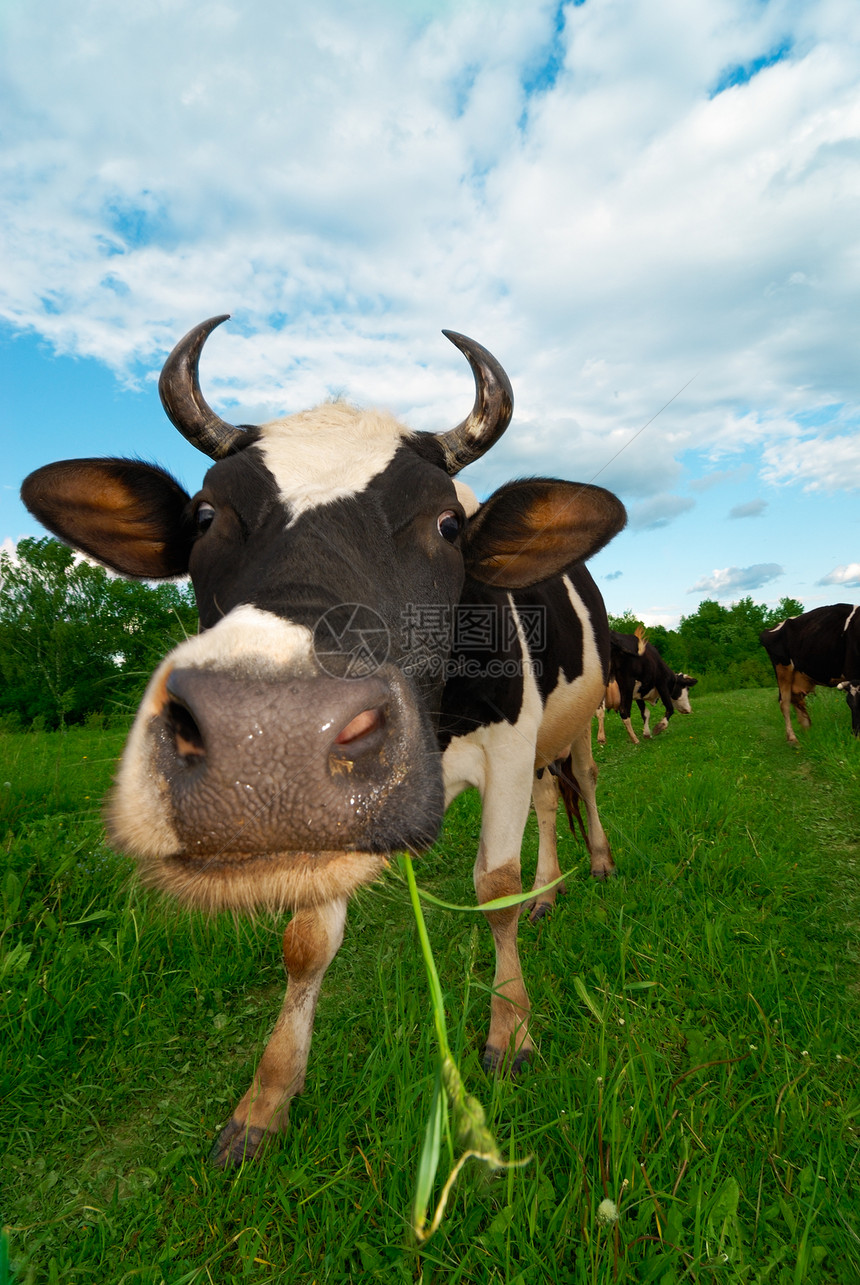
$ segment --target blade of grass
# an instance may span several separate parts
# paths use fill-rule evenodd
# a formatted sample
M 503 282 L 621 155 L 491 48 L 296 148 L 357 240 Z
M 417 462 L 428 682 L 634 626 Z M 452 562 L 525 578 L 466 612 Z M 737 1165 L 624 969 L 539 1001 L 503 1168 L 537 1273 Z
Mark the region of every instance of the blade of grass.
M 466 1093 L 462 1078 L 449 1049 L 442 991 L 425 923 L 411 859 L 408 854 L 401 854 L 399 861 L 408 886 L 431 993 L 431 1004 L 440 1052 L 440 1064 L 434 1088 L 434 1097 L 419 1164 L 414 1203 L 413 1229 L 419 1242 L 427 1240 L 439 1227 L 454 1183 L 466 1161 L 471 1158 L 481 1159 L 495 1168 L 508 1167 L 487 1125 L 483 1107 L 475 1097 Z M 465 1149 L 447 1178 L 431 1221 L 427 1224 L 427 1212 L 441 1154 L 441 1138 L 446 1116 L 445 1095 L 453 1112 L 456 1141 Z M 510 1163 L 518 1166 L 527 1163 L 530 1157 Z

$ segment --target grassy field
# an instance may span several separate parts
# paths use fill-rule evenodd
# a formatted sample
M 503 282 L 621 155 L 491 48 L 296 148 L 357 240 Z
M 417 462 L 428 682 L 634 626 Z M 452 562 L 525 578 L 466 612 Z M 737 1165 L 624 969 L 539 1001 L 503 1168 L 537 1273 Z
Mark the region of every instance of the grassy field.
M 438 1233 L 419 1249 L 409 1228 L 415 1172 L 436 1066 L 427 987 L 405 889 L 394 872 L 352 904 L 347 939 L 323 987 L 306 1093 L 293 1104 L 290 1130 L 258 1166 L 225 1175 L 207 1167 L 208 1146 L 250 1078 L 283 996 L 278 924 L 192 919 L 135 886 L 128 863 L 105 848 L 98 807 L 123 737 L 115 731 L 0 736 L 2 1126 L 0 1282 L 195 1285 L 205 1282 L 660 1282 L 702 1281 L 845 1282 L 860 1281 L 860 1176 L 858 1122 L 860 753 L 842 696 L 824 692 L 811 703 L 814 725 L 797 751 L 786 745 L 773 691 L 704 696 L 657 741 L 633 747 L 611 714 L 601 762 L 601 806 L 621 876 L 606 887 L 590 883 L 581 844 L 564 832 L 562 864 L 577 871 L 552 917 L 519 933 L 539 1056 L 519 1081 L 492 1080 L 479 1069 L 492 969 L 490 932 L 473 917 L 430 909 L 427 918 L 448 1005 L 449 1027 L 467 1087 L 481 1099 L 504 1153 L 531 1163 L 491 1175 L 469 1161 Z M 445 900 L 468 903 L 480 815 L 474 797 L 454 805 L 438 848 L 417 866 L 419 882 Z M 615 1223 L 597 1218 L 605 1197 L 621 1211 Z M 530 825 L 523 860 L 533 870 L 537 839 Z

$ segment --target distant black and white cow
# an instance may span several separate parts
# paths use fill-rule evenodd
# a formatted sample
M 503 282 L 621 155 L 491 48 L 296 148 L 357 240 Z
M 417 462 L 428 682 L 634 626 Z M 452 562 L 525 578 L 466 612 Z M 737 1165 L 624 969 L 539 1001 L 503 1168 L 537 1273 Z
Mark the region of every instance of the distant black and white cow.
M 193 497 L 163 470 L 134 460 L 86 459 L 49 464 L 27 478 L 21 492 L 32 513 L 61 538 L 125 575 L 152 578 L 190 574 L 197 596 L 201 632 L 170 652 L 148 685 L 124 752 L 108 812 L 113 843 L 136 857 L 143 880 L 203 909 L 294 911 L 283 940 L 288 983 L 284 1006 L 250 1087 L 216 1142 L 212 1157 L 219 1165 L 239 1162 L 286 1125 L 290 1099 L 303 1087 L 317 998 L 324 973 L 341 944 L 349 896 L 381 873 L 392 851 L 425 849 L 436 837 L 447 802 L 469 785 L 480 789 L 484 817 L 473 877 L 480 903 L 521 890 L 520 851 L 535 771 L 564 758 L 588 812 L 591 874 L 604 878 L 614 867 L 597 811 L 589 723 L 609 674 L 609 634 L 602 598 L 582 564 L 625 524 L 623 505 L 603 488 L 546 479 L 509 483 L 481 504 L 453 477 L 494 443 L 510 422 L 513 398 L 506 374 L 485 348 L 461 335 L 445 332 L 473 366 L 475 407 L 459 427 L 437 434 L 412 432 L 389 415 L 335 403 L 251 429 L 228 425 L 207 406 L 198 383 L 199 352 L 221 316 L 192 329 L 168 358 L 159 385 L 165 409 L 181 433 L 216 462 Z M 497 950 L 486 1061 L 516 1064 L 530 1053 L 529 1003 L 517 951 L 517 910 L 486 912 Z M 543 846 L 535 888 L 560 874 L 553 849 Z
M 793 704 L 801 728 L 812 725 L 804 697 L 818 685 L 837 687 L 845 692 L 851 714 L 853 735 L 860 737 L 860 606 L 841 603 L 814 609 L 799 616 L 789 618 L 773 628 L 762 632 L 759 637 L 773 665 L 778 685 L 778 699 L 784 718 L 787 742 L 796 745 L 797 739 L 792 726 L 790 712 Z
M 622 634 L 611 630 L 610 678 L 601 707 L 597 711 L 599 744 L 605 743 L 605 709 L 616 710 L 621 717 L 629 737 L 635 745 L 639 743 L 631 722 L 632 703 L 635 699 L 643 719 L 643 737 L 651 739 L 650 709 L 659 699 L 664 705 L 665 715 L 653 730 L 653 736 L 664 732 L 674 712 L 688 714 L 692 712 L 689 696 L 690 689 L 698 680 L 684 673 L 676 673 L 663 660 L 656 648 L 638 631 L 634 634 Z

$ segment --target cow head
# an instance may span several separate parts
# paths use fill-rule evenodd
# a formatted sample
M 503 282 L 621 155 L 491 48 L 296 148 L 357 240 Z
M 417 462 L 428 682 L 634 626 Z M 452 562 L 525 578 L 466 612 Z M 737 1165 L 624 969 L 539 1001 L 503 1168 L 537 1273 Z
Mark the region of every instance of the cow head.
M 697 679 L 686 674 L 680 673 L 674 675 L 671 687 L 672 700 L 675 711 L 685 714 L 692 714 L 692 709 L 689 694 L 690 689 L 697 683 Z
M 196 371 L 202 345 L 221 316 L 196 327 L 174 348 L 161 376 L 160 393 L 170 419 L 191 442 L 215 461 L 193 497 L 163 470 L 140 462 L 114 459 L 71 460 L 43 467 L 26 479 L 21 493 L 30 510 L 59 537 L 124 575 L 149 578 L 190 575 L 197 597 L 201 632 L 175 648 L 154 673 L 132 727 L 108 810 L 113 842 L 137 857 L 145 880 L 205 908 L 301 905 L 348 893 L 377 872 L 392 849 L 427 847 L 437 833 L 443 810 L 442 774 L 435 728 L 445 666 L 427 664 L 413 675 L 402 621 L 411 604 L 450 610 L 458 603 L 465 576 L 509 589 L 537 583 L 597 551 L 624 523 L 624 510 L 615 497 L 600 488 L 543 480 L 510 484 L 477 507 L 452 478 L 500 437 L 512 415 L 512 393 L 506 374 L 485 348 L 461 335 L 444 332 L 469 360 L 476 382 L 475 406 L 460 426 L 440 434 L 414 433 L 386 413 L 360 411 L 339 401 L 254 428 L 229 425 L 207 407 Z

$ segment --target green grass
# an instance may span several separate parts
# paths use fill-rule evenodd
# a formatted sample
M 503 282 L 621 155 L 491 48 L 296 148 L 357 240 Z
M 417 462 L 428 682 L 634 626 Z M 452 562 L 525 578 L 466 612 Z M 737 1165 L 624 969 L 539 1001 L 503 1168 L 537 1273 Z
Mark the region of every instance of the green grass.
M 518 1082 L 488 1079 L 479 1067 L 493 966 L 489 931 L 471 918 L 424 907 L 447 1005 L 450 1039 L 468 1090 L 479 1097 L 504 1154 L 532 1162 L 491 1175 L 471 1161 L 453 1192 L 442 1228 L 421 1248 L 410 1233 L 415 1176 L 435 1071 L 435 1039 L 425 976 L 406 890 L 394 873 L 353 902 L 345 943 L 323 986 L 306 1093 L 293 1104 L 289 1131 L 258 1165 L 225 1175 L 206 1166 L 207 1148 L 249 1080 L 283 996 L 279 924 L 191 918 L 135 886 L 129 862 L 105 848 L 98 810 L 122 736 L 114 731 L 0 736 L 0 834 L 5 830 L 0 887 L 0 1046 L 4 1149 L 0 1196 L 0 1285 L 8 1281 L 195 1285 L 199 1282 L 614 1282 L 739 1281 L 856 1283 L 860 1276 L 858 1121 L 860 753 L 842 696 L 822 692 L 811 705 L 814 724 L 797 751 L 786 745 L 774 692 L 751 690 L 703 697 L 657 741 L 634 748 L 611 715 L 606 748 L 599 747 L 601 806 L 621 875 L 608 886 L 591 883 L 580 843 L 562 831 L 562 863 L 579 871 L 550 919 L 520 926 L 521 954 L 532 998 L 538 1060 Z M 420 883 L 447 901 L 471 901 L 471 870 L 480 822 L 476 798 L 464 797 L 452 808 L 438 849 L 415 866 Z M 607 1196 L 621 1209 L 618 1222 L 600 1223 L 597 1209 Z M 537 835 L 530 824 L 523 854 L 528 877 L 533 872 Z

